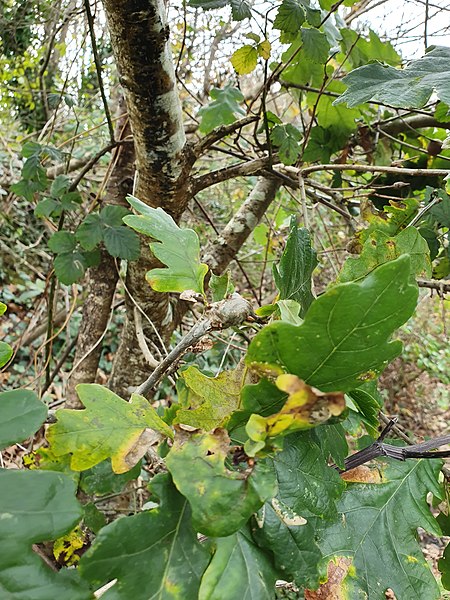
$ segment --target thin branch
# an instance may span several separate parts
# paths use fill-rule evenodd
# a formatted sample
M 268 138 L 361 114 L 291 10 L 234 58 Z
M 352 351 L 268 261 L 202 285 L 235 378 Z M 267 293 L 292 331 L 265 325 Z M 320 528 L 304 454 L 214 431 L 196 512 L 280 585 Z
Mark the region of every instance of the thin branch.
M 418 168 L 416 169 L 386 166 L 366 165 L 349 163 L 347 164 L 328 164 L 314 165 L 299 169 L 299 168 L 280 165 L 277 166 L 288 173 L 297 175 L 300 170 L 304 176 L 314 172 L 323 171 L 354 171 L 364 173 L 368 172 L 373 173 L 389 173 L 401 175 L 418 176 L 445 176 L 450 175 L 450 170 L 446 169 L 434 169 Z
M 114 129 L 110 112 L 103 84 L 101 69 L 101 62 L 98 53 L 94 28 L 94 23 L 90 7 L 90 0 L 84 0 L 84 4 L 87 18 L 91 41 L 94 58 L 94 60 L 97 76 L 99 87 L 109 131 L 110 139 L 111 143 L 114 144 L 115 138 L 114 133 Z
M 205 314 L 170 352 L 148 378 L 136 389 L 135 393 L 141 395 L 146 396 L 161 379 L 174 363 L 186 352 L 188 348 L 194 344 L 210 331 L 238 325 L 248 318 L 252 312 L 251 304 L 238 294 L 233 294 L 231 298 L 217 302 L 212 304 L 206 309 Z
M 119 145 L 126 143 L 133 143 L 130 141 L 123 140 L 121 141 L 116 141 L 112 142 L 97 152 L 85 165 L 79 173 L 72 182 L 69 188 L 69 191 L 74 191 L 77 187 L 80 182 L 83 178 L 95 165 L 100 159 L 104 155 L 112 150 Z
M 249 124 L 259 120 L 259 115 L 249 115 L 229 125 L 223 125 L 216 128 L 193 145 L 192 151 L 197 158 L 202 155 L 205 150 L 211 147 L 215 143 L 239 129 L 240 129 Z
M 433 280 L 417 279 L 417 283 L 419 287 L 432 289 L 436 290 L 441 294 L 450 292 L 450 281 L 448 280 L 445 281 L 441 280 Z
M 266 158 L 257 159 L 223 168 L 192 179 L 191 186 L 190 195 L 193 196 L 203 189 L 210 187 L 224 181 L 237 177 L 255 175 L 259 173 L 269 166 L 269 157 L 264 157 Z

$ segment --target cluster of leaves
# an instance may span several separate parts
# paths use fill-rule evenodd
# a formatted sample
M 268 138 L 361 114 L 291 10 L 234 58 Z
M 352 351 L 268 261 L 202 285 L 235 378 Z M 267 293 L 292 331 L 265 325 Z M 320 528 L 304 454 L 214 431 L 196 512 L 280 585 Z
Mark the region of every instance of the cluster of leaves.
M 363 472 L 345 482 L 328 463 L 330 457 L 341 466 L 348 451 L 345 436 L 347 405 L 374 436 L 379 405 L 373 382 L 380 370 L 401 351 L 401 343 L 389 338 L 414 313 L 418 292 L 414 279 L 415 259 L 407 253 L 382 258 L 363 275 L 347 276 L 315 300 L 311 290 L 311 276 L 317 262 L 308 234 L 293 221 L 283 256 L 275 271 L 281 302 L 289 302 L 294 324 L 281 312 L 253 338 L 243 364 L 212 379 L 192 366 L 180 372 L 177 403 L 159 415 L 144 397 L 134 394 L 128 402 L 96 383 L 81 385 L 76 389 L 85 410 L 58 410 L 46 436 L 50 447 L 40 451 L 39 471 L 0 471 L 5 491 L 0 501 L 2 547 L 6 553 L 0 572 L 0 584 L 5 595 L 26 594 L 41 589 L 39 598 L 57 597 L 62 587 L 78 600 L 91 598 L 93 591 L 114 580 L 104 597 L 143 599 L 153 596 L 190 599 L 273 598 L 276 579 L 292 580 L 301 589 L 315 589 L 335 563 L 345 566 L 340 589 L 381 599 L 389 587 L 400 597 L 437 598 L 440 592 L 415 538 L 418 525 L 439 536 L 440 530 L 426 503 L 427 493 L 443 496 L 438 479 L 440 461 L 420 461 L 395 464 L 383 460 L 376 471 Z M 193 230 L 180 230 L 163 210 L 149 208 L 133 197 L 129 201 L 140 215 L 123 217 L 131 226 L 154 239 L 153 252 L 168 266 L 146 275 L 154 289 L 204 291 L 205 266 L 200 263 L 198 240 Z M 139 474 L 140 460 L 157 440 L 168 472 L 152 478 L 150 489 L 154 507 L 105 525 L 88 503 L 83 509 L 75 498 L 76 484 L 87 493 L 101 494 Z M 0 441 L 5 447 L 32 434 L 45 421 L 47 410 L 32 392 L 16 390 L 0 396 Z M 32 544 L 55 538 L 80 543 L 76 527 L 80 520 L 98 535 L 75 569 L 51 572 L 31 550 Z M 179 256 L 180 234 L 183 238 L 183 264 Z M 53 552 L 60 557 L 62 543 L 57 541 Z M 426 242 L 416 252 L 428 256 Z M 20 562 L 25 577 L 14 576 Z M 200 543 L 197 533 L 208 537 Z M 363 252 L 357 260 L 366 264 Z
M 60 282 L 67 285 L 78 282 L 84 275 L 88 267 L 96 266 L 101 258 L 99 248 L 102 243 L 110 255 L 124 260 L 136 260 L 139 256 L 139 240 L 137 235 L 123 224 L 122 219 L 129 211 L 123 206 L 106 206 L 98 212 L 90 213 L 81 221 L 80 214 L 83 208 L 81 195 L 71 184 L 70 178 L 60 173 L 51 183 L 42 162 L 49 158 L 60 162 L 65 157 L 58 149 L 35 142 L 26 142 L 21 150 L 25 160 L 22 170 L 22 179 L 11 186 L 11 191 L 27 199 L 30 203 L 34 201 L 36 194 L 40 197 L 34 209 L 35 216 L 53 221 L 58 229 L 49 239 L 48 247 L 55 255 L 54 263 L 55 273 Z M 70 231 L 61 228 L 66 217 L 72 218 L 75 231 Z

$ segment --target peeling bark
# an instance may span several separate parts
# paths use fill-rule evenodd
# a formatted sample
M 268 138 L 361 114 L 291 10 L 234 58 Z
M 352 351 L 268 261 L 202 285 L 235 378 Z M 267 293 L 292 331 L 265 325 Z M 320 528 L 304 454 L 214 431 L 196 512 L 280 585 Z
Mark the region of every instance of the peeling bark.
M 274 178 L 259 178 L 256 185 L 240 208 L 226 226 L 219 237 L 216 239 L 206 251 L 203 258 L 215 274 L 222 274 L 232 260 L 236 257 L 237 253 L 253 230 L 259 222 L 274 199 L 281 184 L 280 181 Z
M 99 341 L 108 325 L 118 277 L 115 260 L 106 250 L 102 249 L 100 264 L 88 270 L 87 295 L 85 300 L 74 361 L 75 369 L 68 383 L 66 402 L 66 408 L 83 408 L 75 391 L 75 387 L 80 383 L 91 383 L 95 381 L 103 344 Z M 113 154 L 112 159 L 114 165 L 105 191 L 104 203 L 126 205 L 125 199 L 126 195 L 132 193 L 134 172 L 134 152 L 133 143 L 119 146 Z M 126 138 L 130 133 L 127 116 L 123 116 L 117 123 L 116 132 L 117 138 Z M 119 114 L 125 113 L 126 108 L 122 99 L 119 99 Z

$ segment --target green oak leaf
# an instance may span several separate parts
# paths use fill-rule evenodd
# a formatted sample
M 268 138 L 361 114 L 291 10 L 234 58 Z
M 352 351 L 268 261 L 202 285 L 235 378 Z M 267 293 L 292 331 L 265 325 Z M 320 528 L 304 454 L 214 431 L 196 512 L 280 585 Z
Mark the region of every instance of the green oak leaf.
M 178 493 L 172 483 L 168 474 L 159 474 L 152 481 L 151 488 L 160 497 L 160 504 L 157 508 L 117 520 L 101 529 L 90 549 L 82 557 L 79 568 L 84 579 L 89 581 L 95 589 L 114 579 L 118 581 L 102 596 L 102 600 L 115 600 L 132 598 L 136 600 L 162 599 L 169 600 L 185 600 L 197 598 L 201 577 L 210 559 L 208 551 L 198 542 L 196 533 L 192 527 L 189 505 L 186 499 Z
M 344 484 L 337 471 L 329 467 L 327 463 L 328 458 L 327 453 L 319 444 L 317 435 L 313 432 L 304 432 L 293 434 L 286 439 L 283 451 L 277 455 L 273 462 L 277 480 L 278 488 L 277 498 L 279 506 L 283 507 L 306 519 L 314 517 L 321 519 L 332 519 L 337 513 L 336 503 L 343 493 Z
M 426 499 L 429 491 L 441 498 L 441 490 L 438 480 L 441 461 L 412 460 L 403 462 L 388 461 L 387 466 L 381 463 L 382 476 L 381 483 L 350 483 L 338 507 L 341 515 L 335 522 L 325 526 L 319 534 L 319 545 L 324 556 L 323 566 L 342 556 L 350 561 L 350 568 L 337 593 L 345 591 L 346 597 L 353 598 L 365 597 L 369 600 L 384 600 L 386 589 L 391 588 L 397 598 L 412 600 L 436 600 L 440 597 L 439 588 L 423 555 L 417 540 L 417 528 L 421 527 L 438 536 L 441 532 L 436 521 L 430 512 Z
M 369 433 L 373 437 L 377 437 L 379 422 L 378 414 L 381 408 L 380 395 L 376 387 L 375 382 L 368 382 L 368 383 L 360 387 L 350 391 L 348 394 L 353 402 L 357 410 L 363 418 L 363 421 Z
M 247 370 L 243 364 L 234 370 L 224 371 L 214 378 L 205 376 L 197 367 L 192 366 L 182 371 L 180 375 L 187 389 L 187 400 L 188 408 L 182 408 L 178 410 L 174 422 L 209 431 L 222 426 L 240 405 L 240 393 L 246 379 Z
M 45 420 L 47 415 L 47 408 L 45 404 L 41 402 L 32 390 L 19 390 L 21 389 L 0 393 L 0 449 L 5 448 L 17 442 L 21 442 L 32 435 L 38 430 Z
M 230 61 L 236 71 L 240 75 L 249 74 L 256 68 L 257 64 L 258 56 L 258 52 L 256 47 L 252 45 L 245 45 L 235 51 L 231 57 Z
M 229 270 L 221 275 L 217 276 L 213 273 L 211 273 L 211 277 L 209 283 L 209 287 L 212 293 L 212 301 L 217 302 L 227 297 L 227 295 L 233 293 L 234 289 L 235 289 L 233 284 L 231 281 L 231 275 Z
M 80 520 L 82 516 L 81 507 L 75 498 L 76 486 L 69 477 L 61 473 L 42 471 L 8 470 L 0 469 L 0 576 L 0 597 L 9 600 L 48 600 L 52 598 L 69 598 L 73 600 L 90 600 L 92 595 L 87 586 L 78 576 L 76 572 L 63 569 L 55 574 L 32 549 L 32 544 L 53 540 L 69 532 Z
M 179 491 L 188 498 L 192 508 L 194 528 L 206 535 L 217 537 L 228 536 L 240 529 L 248 520 L 252 514 L 258 510 L 267 499 L 273 496 L 276 490 L 273 470 L 266 462 L 258 461 L 251 471 L 244 472 L 226 469 L 225 462 L 229 448 L 229 439 L 224 429 L 216 429 L 212 434 L 194 434 L 185 441 L 177 439 L 166 459 L 167 466 Z
M 160 208 L 155 209 L 148 206 L 133 196 L 127 196 L 128 201 L 135 210 L 140 213 L 140 216 L 132 215 L 124 217 L 123 221 L 137 231 L 153 238 L 159 241 L 149 244 L 154 255 L 168 268 L 160 269 L 153 269 L 146 274 L 146 279 L 154 290 L 162 292 L 182 292 L 186 290 L 192 290 L 198 293 L 204 293 L 204 278 L 209 267 L 200 261 L 200 246 L 197 234 L 192 229 L 181 229 L 170 216 Z
M 431 276 L 431 264 L 428 244 L 416 228 L 408 227 L 392 238 L 381 230 L 373 230 L 364 242 L 361 253 L 355 257 L 349 257 L 346 261 L 338 278 L 338 282 L 354 281 L 362 278 L 380 265 L 393 260 L 404 254 L 409 255 L 411 260 L 411 276 Z
M 275 497 L 271 502 L 267 502 L 259 511 L 252 529 L 253 537 L 260 547 L 269 552 L 273 552 L 274 560 L 282 579 L 289 581 L 293 580 L 299 588 L 312 588 L 318 585 L 319 579 L 318 564 L 322 556 L 321 552 L 314 539 L 314 529 L 306 520 L 285 507 L 282 507 Z
M 281 300 L 289 299 L 297 301 L 301 305 L 300 316 L 303 317 L 314 299 L 311 289 L 311 280 L 313 272 L 318 263 L 316 251 L 312 248 L 310 235 L 307 229 L 303 228 L 298 229 L 296 218 L 291 216 L 290 231 L 279 265 L 274 265 L 273 272 L 275 283 L 279 291 Z
M 406 255 L 380 266 L 360 282 L 353 282 L 336 285 L 314 301 L 307 313 L 303 325 L 295 326 L 282 322 L 275 322 L 267 326 L 256 335 L 249 346 L 246 361 L 249 366 L 262 374 L 279 370 L 296 375 L 307 383 L 323 391 L 350 391 L 365 381 L 374 379 L 386 364 L 400 353 L 402 346 L 400 341 L 388 341 L 392 334 L 413 314 L 417 302 L 418 288 L 410 282 L 410 258 Z
M 76 389 L 79 397 L 86 409 L 82 410 L 61 409 L 56 412 L 57 423 L 49 427 L 47 438 L 55 456 L 61 456 L 71 453 L 71 469 L 75 471 L 84 471 L 106 459 L 111 458 L 113 471 L 118 474 L 131 470 L 147 450 L 150 442 L 155 440 L 154 432 L 157 431 L 168 437 L 172 437 L 172 431 L 157 414 L 144 397 L 134 394 L 128 403 L 103 386 L 96 384 L 79 384 Z
M 240 597 L 249 600 L 273 600 L 275 583 L 278 578 L 278 574 L 273 565 L 269 555 L 255 544 L 247 527 L 232 535 L 214 540 L 214 555 L 203 576 L 198 597 L 199 600 L 235 600 Z
M 214 88 L 210 91 L 210 95 L 213 101 L 199 110 L 198 115 L 201 119 L 199 130 L 202 134 L 207 134 L 217 127 L 233 123 L 236 121 L 237 117 L 245 115 L 245 110 L 239 105 L 244 101 L 244 97 L 241 91 L 229 84 L 222 89 L 218 88 Z
M 349 88 L 332 104 L 346 103 L 350 108 L 372 100 L 402 108 L 419 108 L 425 105 L 434 91 L 440 100 L 448 104 L 450 103 L 450 47 L 434 46 L 423 58 L 409 62 L 402 70 L 376 62 L 359 67 L 344 77 L 343 81 Z

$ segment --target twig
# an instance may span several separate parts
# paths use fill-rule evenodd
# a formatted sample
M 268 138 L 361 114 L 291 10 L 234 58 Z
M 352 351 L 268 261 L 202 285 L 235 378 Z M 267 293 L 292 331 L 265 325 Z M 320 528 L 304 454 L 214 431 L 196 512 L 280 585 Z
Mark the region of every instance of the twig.
M 417 279 L 417 283 L 419 287 L 434 289 L 441 293 L 445 293 L 450 292 L 450 280 L 445 281 L 441 280 L 433 280 Z
M 109 131 L 110 140 L 113 145 L 115 142 L 114 129 L 104 88 L 101 70 L 101 64 L 96 43 L 94 27 L 94 23 L 90 7 L 90 0 L 84 0 L 84 4 L 87 18 L 91 41 L 95 65 L 99 87 Z
M 269 166 L 270 160 L 268 156 L 264 158 L 256 159 L 246 162 L 240 163 L 214 171 L 198 177 L 194 178 L 191 184 L 191 190 L 190 195 L 193 196 L 202 190 L 216 184 L 236 177 L 254 175 L 261 171 Z
M 240 129 L 249 124 L 259 120 L 259 116 L 255 115 L 249 115 L 231 124 L 218 127 L 213 130 L 193 145 L 192 150 L 196 157 L 200 156 L 205 150 L 218 141 L 237 130 Z
M 205 314 L 170 352 L 148 378 L 135 391 L 136 394 L 146 396 L 161 379 L 168 370 L 187 350 L 191 346 L 201 339 L 205 335 L 212 330 L 221 329 L 240 324 L 249 317 L 252 311 L 250 303 L 244 299 L 238 294 L 234 294 L 231 298 L 214 303 L 206 310 Z
M 419 176 L 445 176 L 450 175 L 450 170 L 446 169 L 432 169 L 420 168 L 414 169 L 389 166 L 383 166 L 356 164 L 347 163 L 349 164 L 328 164 L 314 165 L 300 169 L 295 167 L 276 165 L 280 168 L 288 173 L 297 175 L 300 170 L 304 176 L 317 171 L 349 171 L 379 173 L 389 173 L 402 175 Z

